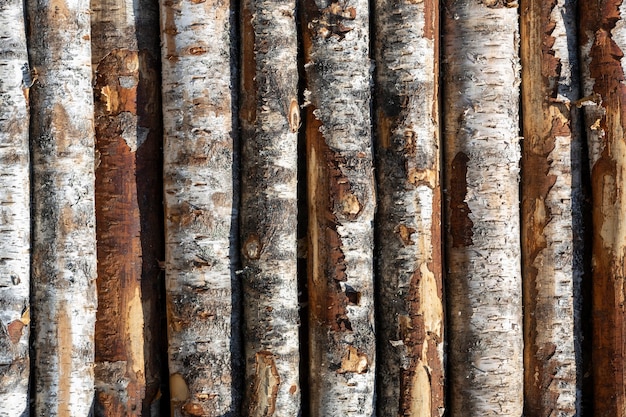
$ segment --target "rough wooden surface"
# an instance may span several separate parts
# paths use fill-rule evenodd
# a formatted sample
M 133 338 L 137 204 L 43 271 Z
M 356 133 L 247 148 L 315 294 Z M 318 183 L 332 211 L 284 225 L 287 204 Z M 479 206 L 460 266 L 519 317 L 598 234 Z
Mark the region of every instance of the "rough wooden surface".
M 377 411 L 382 416 L 440 417 L 444 411 L 444 322 L 442 293 L 441 208 L 439 128 L 439 3 L 435 1 L 418 2 L 377 0 L 374 4 L 376 16 L 375 29 L 376 87 L 375 92 L 376 158 L 379 209 L 376 220 L 378 249 L 377 341 L 379 353 Z
M 165 261 L 167 296 L 170 388 L 172 416 L 237 416 L 239 392 L 233 389 L 233 367 L 238 359 L 235 350 L 235 336 L 231 321 L 238 319 L 234 314 L 239 303 L 233 290 L 233 275 L 229 257 L 233 204 L 233 126 L 231 68 L 231 3 L 217 0 L 203 2 L 175 0 L 162 0 L 161 5 L 164 141 L 165 240 Z
M 579 97 L 579 80 L 576 47 L 576 2 L 572 0 L 556 0 L 550 1 L 526 0 L 521 2 L 522 113 L 523 117 L 522 192 L 522 242 L 525 326 L 525 416 L 575 416 L 580 412 L 579 383 L 577 379 L 577 339 L 575 331 L 574 293 L 581 280 L 580 253 L 576 252 L 575 232 L 583 226 L 576 223 L 575 213 L 581 211 L 580 166 L 581 139 L 577 108 L 574 103 Z
M 522 299 L 520 259 L 519 196 L 519 101 L 518 14 L 514 3 L 470 0 L 450 0 L 443 3 L 443 95 L 447 202 L 447 281 L 449 353 L 450 415 L 479 416 L 522 416 L 523 376 Z
M 311 102 L 306 111 L 306 126 L 309 215 L 308 267 L 310 370 L 310 404 L 312 416 L 368 416 L 374 413 L 374 386 L 375 364 L 373 278 L 373 218 L 375 207 L 375 195 L 373 174 L 370 102 L 369 16 L 368 1 L 328 2 L 308 0 L 302 4 L 303 19 L 304 63 L 306 74 L 305 98 Z
M 626 49 L 626 5 L 616 0 L 599 0 L 580 3 L 580 38 L 583 96 L 579 104 L 584 105 L 585 120 L 591 170 L 593 208 L 592 289 L 592 328 L 593 416 L 626 417 L 626 368 L 624 364 L 624 350 L 626 343 L 625 268 L 626 229 L 623 221 L 626 210 L 626 188 L 623 183 L 626 172 L 626 145 L 624 141 L 624 132 L 626 117 L 626 78 L 621 60 Z
M 91 412 L 94 393 L 94 327 L 96 311 L 96 247 L 94 201 L 94 115 L 91 62 L 89 2 L 82 0 L 30 0 L 27 6 L 29 21 L 29 50 L 31 66 L 38 72 L 38 80 L 31 89 L 31 132 L 34 218 L 33 229 L 32 302 L 35 356 L 34 361 L 34 414 L 50 416 L 86 416 Z
M 0 417 L 16 417 L 21 416 L 28 410 L 29 351 L 30 317 L 29 302 L 30 266 L 30 205 L 29 124 L 28 92 L 31 85 L 31 77 L 28 65 L 23 9 L 24 3 L 20 0 L 0 1 L 0 104 L 0 191 L 0 405 Z
M 246 397 L 244 414 L 250 416 L 298 416 L 300 412 L 299 360 L 297 254 L 297 133 L 300 122 L 300 110 L 298 102 L 297 36 L 295 20 L 295 1 L 271 0 L 247 0 L 242 2 L 242 105 L 240 111 L 242 131 L 242 196 L 240 213 L 243 293 L 244 301 L 244 333 L 246 364 Z

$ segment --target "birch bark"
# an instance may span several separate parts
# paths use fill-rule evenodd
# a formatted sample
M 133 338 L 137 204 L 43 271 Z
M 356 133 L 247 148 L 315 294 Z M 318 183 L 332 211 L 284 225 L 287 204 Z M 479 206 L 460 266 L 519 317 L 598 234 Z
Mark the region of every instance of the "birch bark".
M 376 96 L 378 200 L 377 228 L 378 256 L 378 338 L 379 344 L 377 413 L 382 416 L 404 415 L 426 417 L 440 417 L 444 411 L 443 315 L 441 253 L 441 207 L 438 91 L 439 53 L 439 4 L 435 0 L 425 2 L 376 0 L 373 7 L 377 17 L 375 22 Z
M 94 198 L 94 118 L 91 60 L 89 2 L 81 0 L 28 0 L 30 61 L 40 77 L 31 90 L 31 132 L 34 218 L 32 272 L 35 366 L 35 415 L 58 416 L 87 415 L 91 412 L 94 393 L 94 329 L 96 306 L 96 248 Z
M 515 5 L 495 0 L 451 0 L 444 3 L 445 13 L 443 21 L 444 111 L 448 235 L 447 239 L 448 261 L 447 285 L 450 347 L 449 355 L 451 415 L 482 416 L 522 416 L 523 358 L 519 218 L 519 134 L 518 103 L 519 96 L 518 17 Z
M 150 320 L 154 321 L 155 309 L 144 309 L 144 304 L 155 304 L 156 290 L 143 292 L 144 281 L 157 281 L 159 272 L 154 250 L 145 244 L 147 233 L 149 238 L 157 237 L 149 245 L 158 244 L 161 240 L 152 230 L 161 231 L 159 215 L 153 215 L 160 203 L 160 192 L 155 192 L 159 184 L 158 145 L 160 126 L 158 83 L 154 53 L 155 46 L 149 37 L 154 38 L 155 31 L 148 29 L 151 25 L 159 26 L 154 3 L 125 0 L 92 0 L 92 54 L 95 82 L 96 149 L 99 160 L 96 170 L 96 211 L 98 250 L 98 295 L 99 303 L 96 326 L 96 415 L 149 415 L 151 399 L 156 395 L 157 386 L 147 392 L 146 381 L 147 375 L 145 363 L 157 354 L 154 343 L 145 343 L 144 327 L 150 331 Z M 152 167 L 141 167 L 152 161 Z M 142 402 L 146 402 L 146 407 L 142 411 Z M 144 321 L 144 311 L 149 314 Z M 140 201 L 152 203 L 140 205 Z
M 21 0 L 0 2 L 0 103 L 0 199 L 0 388 L 0 417 L 18 417 L 28 412 L 29 346 L 29 321 L 30 247 L 30 205 L 29 128 L 28 92 L 30 81 L 24 23 L 23 4 Z
M 522 169 L 522 245 L 524 290 L 525 334 L 525 416 L 575 416 L 580 411 L 576 367 L 578 362 L 574 317 L 574 295 L 581 281 L 581 254 L 574 236 L 582 226 L 575 214 L 581 212 L 580 175 L 580 155 L 581 151 L 579 113 L 573 103 L 579 96 L 579 83 L 576 44 L 576 0 L 555 0 L 548 2 L 536 0 L 523 0 L 520 5 L 522 11 L 521 28 L 523 142 Z
M 246 397 L 245 414 L 249 416 L 299 416 L 300 410 L 298 308 L 297 254 L 297 133 L 300 122 L 298 98 L 297 37 L 295 21 L 295 1 L 269 0 L 245 0 L 242 4 L 242 100 L 241 115 L 242 137 L 242 177 L 241 228 L 244 304 L 244 334 L 246 358 Z
M 229 239 L 233 224 L 231 217 L 233 206 L 233 139 L 232 112 L 230 3 L 217 0 L 203 1 L 162 0 L 161 14 L 163 78 L 164 146 L 165 235 L 170 384 L 172 415 L 233 416 L 237 414 L 237 394 L 233 387 L 233 361 L 237 360 L 233 347 L 235 336 L 231 322 L 234 318 L 231 264 L 229 257 Z
M 309 215 L 309 261 L 308 266 L 311 416 L 371 416 L 374 412 L 374 385 L 375 363 L 373 283 L 373 231 L 372 226 L 375 203 L 371 142 L 369 32 L 368 1 L 328 2 L 308 0 L 303 3 L 304 50 L 308 95 L 311 103 L 306 112 L 306 126 Z
M 615 0 L 580 2 L 580 38 L 583 93 L 586 97 L 579 102 L 584 105 L 585 121 L 591 169 L 591 183 L 593 204 L 592 291 L 592 326 L 593 416 L 626 416 L 626 369 L 624 365 L 624 349 L 626 342 L 625 270 L 626 224 L 623 219 L 626 211 L 626 188 L 623 183 L 626 172 L 626 144 L 624 140 L 624 130 L 626 126 L 626 78 L 622 61 L 626 47 L 626 4 Z

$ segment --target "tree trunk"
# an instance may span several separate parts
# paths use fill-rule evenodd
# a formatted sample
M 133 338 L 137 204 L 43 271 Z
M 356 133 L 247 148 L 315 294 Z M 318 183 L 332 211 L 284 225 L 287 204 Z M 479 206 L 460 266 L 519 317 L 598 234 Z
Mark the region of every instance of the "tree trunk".
M 309 314 L 311 416 L 368 416 L 374 413 L 374 385 L 375 363 L 373 285 L 373 233 L 372 224 L 375 207 L 375 197 L 371 145 L 369 33 L 368 2 L 364 0 L 336 3 L 308 0 L 303 5 L 304 49 L 308 91 L 305 96 L 312 101 L 306 112 L 306 127 L 309 212 Z
M 28 89 L 31 85 L 26 43 L 22 0 L 13 0 L 0 3 L 0 103 L 0 199 L 0 294 L 0 405 L 0 417 L 18 417 L 28 412 L 29 345 L 30 224 L 30 194 Z
M 31 91 L 31 122 L 34 204 L 32 277 L 35 360 L 35 415 L 58 416 L 86 416 L 91 412 L 94 393 L 94 328 L 96 309 L 96 246 L 94 200 L 94 117 L 91 63 L 89 2 L 74 0 L 29 0 L 28 9 L 30 24 L 30 60 L 39 77 Z
M 142 164 L 157 162 L 159 132 L 161 128 L 159 120 L 158 77 L 155 67 L 154 47 L 140 50 L 139 44 L 151 43 L 146 37 L 154 34 L 137 24 L 138 17 L 135 10 L 141 4 L 123 0 L 92 0 L 92 53 L 95 78 L 96 149 L 100 160 L 96 170 L 96 209 L 98 252 L 98 307 L 96 327 L 96 414 L 104 416 L 149 415 L 149 402 L 159 388 L 155 388 L 146 398 L 146 371 L 144 349 L 149 356 L 157 355 L 154 342 L 145 345 L 144 327 L 155 317 L 144 318 L 143 303 L 155 302 L 156 290 L 142 292 L 142 281 L 157 281 L 159 272 L 154 249 L 146 248 L 144 234 L 156 238 L 152 245 L 158 244 L 160 240 L 151 230 L 160 230 L 158 207 L 161 200 L 157 191 L 159 171 L 156 164 L 139 171 Z M 149 12 L 149 2 L 140 17 L 155 26 L 159 23 L 157 15 Z M 140 206 L 141 200 L 149 200 L 150 206 Z M 145 146 L 150 148 L 148 152 L 138 153 Z M 146 309 L 147 314 L 155 315 L 154 309 Z M 147 408 L 141 410 L 145 398 Z
M 448 234 L 447 238 L 448 262 L 447 284 L 450 349 L 449 358 L 451 401 L 451 415 L 480 416 L 522 416 L 523 362 L 519 210 L 519 137 L 518 101 L 519 97 L 518 16 L 514 5 L 495 0 L 450 0 L 445 2 L 443 61 L 444 65 L 444 111 Z
M 523 0 L 521 4 L 522 16 L 521 35 L 523 128 L 524 132 L 522 168 L 522 240 L 525 322 L 525 416 L 573 416 L 578 414 L 580 401 L 577 392 L 577 351 L 574 323 L 574 294 L 581 281 L 581 264 L 575 234 L 582 226 L 573 213 L 580 212 L 580 123 L 576 122 L 579 113 L 573 103 L 579 96 L 576 48 L 575 0 L 555 0 L 548 2 L 537 0 Z
M 377 160 L 379 207 L 377 217 L 379 289 L 378 306 L 378 414 L 382 416 L 399 416 L 439 417 L 444 413 L 443 322 L 441 242 L 441 209 L 438 90 L 439 48 L 439 6 L 437 1 L 414 2 L 406 0 L 398 4 L 387 0 L 376 0 L 374 4 L 377 17 L 375 39 L 376 74 Z
M 235 319 L 233 306 L 239 304 L 233 291 L 229 251 L 233 205 L 233 133 L 232 120 L 230 3 L 221 1 L 189 2 L 178 0 L 164 0 L 161 4 L 164 130 L 164 181 L 166 225 L 166 274 L 171 405 L 173 415 L 232 416 L 237 414 L 237 392 L 233 388 L 233 362 L 238 359 L 233 353 L 235 337 L 231 322 Z
M 585 115 L 591 173 L 593 207 L 592 290 L 593 343 L 592 352 L 594 416 L 605 416 L 620 417 L 626 416 L 626 369 L 624 363 L 624 350 L 626 343 L 625 273 L 624 268 L 626 244 L 626 224 L 623 219 L 626 212 L 626 188 L 623 180 L 626 173 L 626 144 L 623 139 L 626 126 L 626 79 L 621 60 L 626 49 L 625 4 L 618 1 L 599 0 L 581 3 L 580 16 L 581 49 L 584 98 L 580 104 L 585 104 Z
M 242 127 L 242 170 L 241 231 L 245 323 L 246 381 L 246 402 L 244 414 L 250 416 L 298 416 L 300 412 L 299 360 L 297 254 L 297 136 L 300 120 L 298 100 L 297 37 L 295 21 L 295 1 L 269 0 L 244 0 L 242 11 L 242 39 L 243 50 L 241 123 Z

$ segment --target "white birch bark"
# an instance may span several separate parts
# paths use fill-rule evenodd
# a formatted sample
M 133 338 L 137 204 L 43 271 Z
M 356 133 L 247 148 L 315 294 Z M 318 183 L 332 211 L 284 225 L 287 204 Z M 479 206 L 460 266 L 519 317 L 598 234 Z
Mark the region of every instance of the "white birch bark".
M 30 76 L 26 44 L 23 7 L 23 0 L 13 0 L 0 3 L 0 231 L 0 402 L 0 417 L 17 417 L 28 413 L 29 339 L 30 230 L 30 208 L 29 127 L 28 90 L 30 86 Z
M 35 366 L 35 414 L 43 416 L 87 416 L 91 411 L 94 392 L 94 346 L 96 251 L 94 201 L 94 118 L 91 62 L 89 2 L 84 0 L 29 0 L 28 13 L 31 26 L 29 34 L 30 60 L 39 78 L 31 90 L 31 108 L 34 218 L 32 271 Z
M 373 281 L 373 217 L 375 209 L 370 105 L 369 10 L 367 0 L 328 3 L 320 0 L 307 0 L 302 4 L 307 83 L 311 105 L 307 110 L 306 124 L 307 138 L 309 217 L 309 261 L 308 265 L 310 369 L 311 416 L 370 416 L 374 414 L 374 386 L 375 364 Z
M 225 416 L 236 415 L 237 407 L 234 385 L 232 346 L 234 339 L 231 323 L 234 314 L 229 241 L 232 225 L 233 139 L 232 112 L 230 3 L 217 0 L 202 1 L 163 0 L 161 4 L 164 140 L 164 181 L 166 228 L 166 278 L 168 322 L 170 386 L 172 413 L 175 417 L 186 415 Z
M 378 314 L 377 332 L 379 345 L 377 410 L 380 416 L 406 415 L 424 417 L 438 417 L 444 414 L 444 343 L 441 247 L 441 209 L 438 89 L 439 56 L 439 1 L 422 2 L 375 0 L 375 9 L 376 107 L 377 135 L 376 139 L 379 206 L 377 216 L 379 291 L 377 300 Z
M 447 292 L 450 322 L 449 327 L 450 411 L 453 416 L 522 416 L 523 360 L 519 208 L 519 97 L 518 18 L 517 9 L 497 1 L 451 0 L 444 3 L 443 33 L 444 93 L 444 114 L 448 234 L 447 244 L 448 256 Z
M 576 237 L 582 227 L 581 219 L 575 215 L 581 211 L 580 166 L 579 160 L 581 151 L 579 113 L 573 103 L 579 98 L 576 35 L 576 0 L 563 0 L 548 2 L 530 0 L 521 2 L 522 18 L 522 97 L 524 134 L 522 168 L 522 241 L 525 302 L 525 411 L 531 415 L 575 416 L 580 410 L 579 382 L 577 376 L 577 340 L 576 336 L 574 295 L 579 291 L 581 279 L 581 252 Z
M 244 310 L 244 335 L 246 358 L 246 402 L 244 414 L 250 416 L 296 416 L 300 415 L 299 348 L 299 314 L 297 269 L 297 133 L 300 122 L 298 99 L 297 38 L 295 19 L 295 1 L 273 0 L 245 0 L 242 4 L 242 100 L 241 115 L 242 137 L 242 175 L 241 228 Z

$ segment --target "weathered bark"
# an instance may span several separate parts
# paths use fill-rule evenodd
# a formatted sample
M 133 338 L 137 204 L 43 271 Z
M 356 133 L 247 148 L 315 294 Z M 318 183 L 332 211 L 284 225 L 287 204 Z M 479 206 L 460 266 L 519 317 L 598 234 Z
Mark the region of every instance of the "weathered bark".
M 76 0 L 28 0 L 28 11 L 30 26 L 29 50 L 31 62 L 39 78 L 31 90 L 31 130 L 34 220 L 33 229 L 32 301 L 35 360 L 35 415 L 58 416 L 87 416 L 91 411 L 94 392 L 94 330 L 96 303 L 96 248 L 94 198 L 94 118 L 91 60 L 89 2 Z
M 164 0 L 161 4 L 162 55 L 163 67 L 164 165 L 166 276 L 168 320 L 170 386 L 172 415 L 235 416 L 238 407 L 233 388 L 233 363 L 232 344 L 235 337 L 231 325 L 234 297 L 229 256 L 229 241 L 232 224 L 231 218 L 233 194 L 233 148 L 230 31 L 230 3 L 221 1 L 198 1 Z
M 444 136 L 446 165 L 448 274 L 447 283 L 450 348 L 449 357 L 451 415 L 480 416 L 496 415 L 522 416 L 523 376 L 523 358 L 519 218 L 519 134 L 518 102 L 519 98 L 518 15 L 514 5 L 499 1 L 449 0 L 444 3 L 445 10 L 443 23 L 444 101 Z
M 143 243 L 146 234 L 156 238 L 152 245 L 157 245 L 160 240 L 155 234 L 161 229 L 158 209 L 161 199 L 156 189 L 159 185 L 158 144 L 160 127 L 158 76 L 155 67 L 154 47 L 140 50 L 140 42 L 148 45 L 155 34 L 138 24 L 137 8 L 143 5 L 140 15 L 144 22 L 158 26 L 158 16 L 139 1 L 115 0 L 92 0 L 92 53 L 95 82 L 96 148 L 99 159 L 96 170 L 96 211 L 98 250 L 98 307 L 96 327 L 96 414 L 106 416 L 125 415 L 149 415 L 150 398 L 156 395 L 157 386 L 146 396 L 146 371 L 144 349 L 148 355 L 157 356 L 154 340 L 144 345 L 144 313 L 151 314 L 146 321 L 155 320 L 155 308 L 143 310 L 146 303 L 154 304 L 157 294 L 155 290 L 143 292 L 143 281 L 157 281 L 159 273 L 155 251 Z M 151 150 L 140 154 L 138 150 L 151 145 Z M 150 161 L 153 166 L 139 169 Z M 140 206 L 140 200 L 146 200 L 150 203 Z M 142 411 L 142 402 L 146 402 L 146 409 Z
M 626 342 L 625 270 L 626 230 L 624 218 L 626 211 L 626 187 L 623 180 L 626 170 L 626 144 L 624 140 L 624 130 L 626 126 L 626 78 L 621 61 L 626 49 L 626 4 L 616 0 L 600 0 L 580 2 L 580 38 L 583 93 L 586 97 L 579 102 L 584 105 L 591 172 L 593 208 L 592 279 L 592 322 L 593 416 L 626 417 L 626 371 L 624 357 Z
M 371 145 L 369 32 L 368 1 L 360 0 L 329 4 L 323 1 L 308 0 L 303 3 L 304 51 L 308 93 L 304 94 L 311 102 L 306 112 L 306 126 L 309 214 L 309 262 L 308 266 L 310 369 L 310 404 L 312 416 L 331 416 L 373 415 L 374 411 L 375 344 L 374 340 L 373 265 L 373 233 L 372 224 L 375 207 L 375 199 Z
M 444 413 L 443 321 L 441 246 L 441 207 L 438 90 L 439 50 L 439 3 L 431 0 L 425 2 L 376 0 L 374 4 L 376 16 L 375 51 L 376 63 L 376 96 L 378 197 L 379 207 L 377 216 L 378 268 L 378 316 L 377 329 L 379 345 L 377 406 L 380 416 L 402 416 L 439 417 Z
M 580 211 L 580 178 L 580 125 L 577 121 L 578 112 L 573 102 L 579 98 L 579 83 L 576 47 L 576 0 L 523 0 L 520 5 L 522 11 L 521 32 L 523 141 L 522 170 L 522 246 L 524 291 L 525 367 L 525 416 L 573 416 L 578 414 L 576 338 L 574 324 L 574 292 L 581 279 L 580 253 L 576 253 L 575 231 L 582 224 L 575 224 L 574 212 Z
M 242 4 L 242 93 L 241 121 L 242 131 L 242 173 L 241 228 L 244 304 L 244 335 L 246 362 L 246 400 L 244 414 L 248 416 L 298 416 L 300 412 L 299 358 L 297 256 L 297 136 L 300 120 L 298 100 L 297 37 L 295 21 L 295 1 L 271 0 L 244 0 Z
M 28 409 L 29 349 L 29 338 L 30 230 L 30 208 L 29 137 L 28 90 L 31 84 L 26 45 L 22 0 L 0 1 L 0 104 L 0 190 L 0 405 L 0 417 L 21 417 Z

